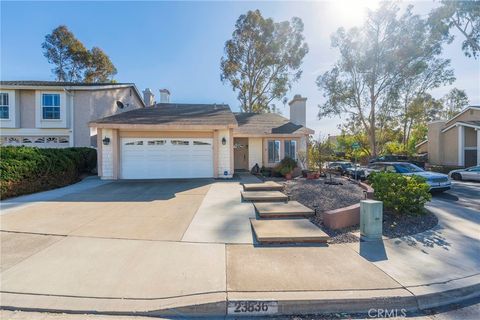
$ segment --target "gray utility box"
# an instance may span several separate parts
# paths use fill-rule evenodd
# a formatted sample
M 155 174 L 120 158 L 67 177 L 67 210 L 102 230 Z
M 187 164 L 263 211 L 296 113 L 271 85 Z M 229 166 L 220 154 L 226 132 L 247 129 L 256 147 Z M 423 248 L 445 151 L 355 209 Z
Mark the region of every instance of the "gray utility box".
M 360 227 L 361 239 L 367 241 L 381 240 L 382 238 L 383 207 L 383 202 L 374 200 L 361 200 L 360 203 Z

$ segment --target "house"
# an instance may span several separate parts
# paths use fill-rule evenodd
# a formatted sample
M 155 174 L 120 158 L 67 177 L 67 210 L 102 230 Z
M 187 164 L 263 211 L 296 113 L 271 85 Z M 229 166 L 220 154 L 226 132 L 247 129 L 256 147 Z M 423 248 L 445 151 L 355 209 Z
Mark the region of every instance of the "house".
M 88 123 L 92 120 L 144 107 L 143 99 L 133 83 L 79 83 L 48 81 L 0 81 L 0 145 L 20 145 L 40 147 L 83 147 L 96 146 L 96 132 L 94 128 L 89 128 Z
M 258 114 L 254 113 L 233 113 L 227 104 L 188 104 L 160 103 L 144 108 L 134 110 L 103 118 L 90 122 L 90 126 L 98 131 L 98 174 L 104 179 L 134 179 L 232 177 L 235 170 L 249 170 L 255 165 L 270 167 L 277 165 L 285 156 L 296 158 L 300 150 L 306 150 L 308 136 L 315 131 L 306 128 L 306 99 L 297 94 L 290 103 L 290 120 L 273 113 Z M 152 101 L 151 92 L 144 92 L 146 101 Z M 169 92 L 160 92 L 165 95 L 161 101 L 169 101 Z
M 471 106 L 466 108 L 454 117 L 448 120 L 435 121 L 428 124 L 428 130 L 427 139 L 416 145 L 417 153 L 428 153 L 429 164 L 438 165 L 465 167 L 480 165 L 480 106 Z

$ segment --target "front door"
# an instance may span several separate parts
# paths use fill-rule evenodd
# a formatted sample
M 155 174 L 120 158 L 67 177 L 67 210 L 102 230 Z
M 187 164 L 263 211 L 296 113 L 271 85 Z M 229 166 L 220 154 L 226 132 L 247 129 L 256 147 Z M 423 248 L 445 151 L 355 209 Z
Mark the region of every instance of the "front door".
M 234 141 L 234 169 L 237 170 L 244 170 L 249 171 L 250 169 L 248 166 L 248 138 L 235 138 Z

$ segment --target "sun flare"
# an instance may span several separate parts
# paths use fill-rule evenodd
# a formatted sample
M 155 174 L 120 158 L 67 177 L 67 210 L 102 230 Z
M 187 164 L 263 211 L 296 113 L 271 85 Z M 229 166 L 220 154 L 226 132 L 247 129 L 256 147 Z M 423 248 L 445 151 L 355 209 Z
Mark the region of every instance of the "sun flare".
M 336 0 L 330 2 L 332 10 L 336 16 L 343 20 L 347 20 L 348 21 L 356 24 L 362 22 L 368 11 L 369 10 L 374 10 L 378 8 L 380 1 L 378 0 Z

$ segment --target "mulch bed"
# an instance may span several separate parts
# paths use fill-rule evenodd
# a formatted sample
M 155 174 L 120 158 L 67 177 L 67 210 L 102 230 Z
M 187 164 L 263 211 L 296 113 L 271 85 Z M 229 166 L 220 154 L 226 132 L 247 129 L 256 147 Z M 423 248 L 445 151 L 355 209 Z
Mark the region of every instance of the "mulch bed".
M 316 211 L 317 215 L 310 220 L 318 226 L 331 237 L 330 243 L 342 243 L 359 242 L 359 225 L 338 230 L 332 230 L 322 224 L 322 212 L 337 209 L 358 203 L 361 200 L 365 199 L 363 189 L 354 182 L 338 177 L 333 177 L 332 180 L 341 184 L 333 185 L 324 183 L 330 181 L 330 177 L 313 180 L 308 180 L 304 178 L 299 178 L 288 181 L 275 178 L 275 181 L 282 182 L 285 186 L 285 192 L 291 200 L 295 200 Z M 424 215 L 411 216 L 406 215 L 399 216 L 385 209 L 383 217 L 383 235 L 389 238 L 393 238 L 411 235 L 425 231 L 435 227 L 438 223 L 437 217 L 433 214 L 426 211 Z

